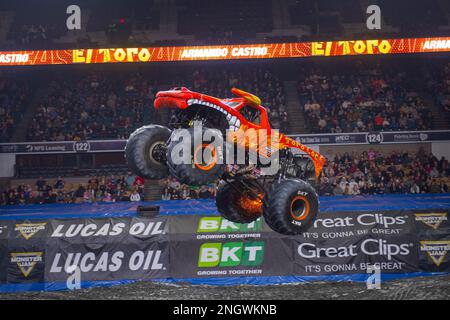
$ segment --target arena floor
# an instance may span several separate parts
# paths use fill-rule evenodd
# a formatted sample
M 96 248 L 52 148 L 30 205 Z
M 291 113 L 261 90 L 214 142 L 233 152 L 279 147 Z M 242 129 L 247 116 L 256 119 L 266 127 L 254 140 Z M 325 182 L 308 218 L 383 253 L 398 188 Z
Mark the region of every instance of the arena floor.
M 32 292 L 8 294 L 0 294 L 0 300 L 13 299 L 30 299 L 34 300 L 51 299 L 63 300 L 68 299 L 104 299 L 108 300 L 119 299 L 143 299 L 158 300 L 175 299 L 242 300 L 264 299 L 301 300 L 330 299 L 334 300 L 353 299 L 362 300 L 366 299 L 387 300 L 439 300 L 443 299 L 450 300 L 450 275 L 445 275 L 388 281 L 383 283 L 380 290 L 367 290 L 365 283 L 333 282 L 319 282 L 283 285 L 257 286 L 206 286 L 183 284 L 164 284 L 149 282 L 138 282 L 133 284 L 108 287 L 86 289 L 74 291 L 42 292 Z

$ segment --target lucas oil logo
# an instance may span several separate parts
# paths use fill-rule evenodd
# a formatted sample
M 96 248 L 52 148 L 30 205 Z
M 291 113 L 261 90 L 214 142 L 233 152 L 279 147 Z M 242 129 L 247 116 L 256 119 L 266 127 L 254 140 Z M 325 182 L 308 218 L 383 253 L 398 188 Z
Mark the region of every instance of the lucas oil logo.
M 261 218 L 247 224 L 243 224 L 232 222 L 223 218 L 219 216 L 214 216 L 212 217 L 202 217 L 199 221 L 197 231 L 199 233 L 219 233 L 242 232 L 260 232 L 262 223 Z
M 38 232 L 42 230 L 45 230 L 45 227 L 47 223 L 24 223 L 22 224 L 16 224 L 15 231 L 19 231 L 20 233 L 24 238 L 24 239 L 28 240 Z
M 430 227 L 434 229 L 438 229 L 442 222 L 447 221 L 447 214 L 446 212 L 444 213 L 419 213 L 415 214 L 415 220 L 421 222 Z
M 42 254 L 43 256 L 43 252 L 24 252 L 22 253 L 11 253 L 11 263 L 16 263 L 21 271 L 25 277 L 28 277 L 34 268 L 36 264 L 43 261 Z
M 450 240 L 444 240 L 440 241 L 420 241 L 420 249 L 422 252 L 426 252 L 435 265 L 438 267 L 441 265 L 450 249 Z
M 225 267 L 248 266 L 257 266 L 262 264 L 264 255 L 264 248 L 265 246 L 264 242 L 230 242 L 226 243 L 205 243 L 200 246 L 198 265 L 200 267 Z

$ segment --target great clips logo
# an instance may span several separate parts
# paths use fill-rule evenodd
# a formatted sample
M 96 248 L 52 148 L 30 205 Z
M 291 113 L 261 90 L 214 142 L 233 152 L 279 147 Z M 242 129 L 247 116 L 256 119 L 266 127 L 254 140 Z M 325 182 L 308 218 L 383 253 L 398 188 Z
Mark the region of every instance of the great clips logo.
M 347 246 L 333 247 L 330 246 L 326 247 L 321 246 L 311 243 L 306 242 L 299 245 L 297 251 L 300 257 L 307 259 L 319 259 L 323 258 L 328 259 L 346 258 L 355 257 L 361 254 L 369 256 L 380 256 L 384 257 L 390 262 L 395 256 L 407 256 L 411 254 L 411 250 L 415 245 L 412 243 L 401 243 L 403 244 L 391 243 L 382 239 L 367 239 L 362 241 L 360 245 L 352 244 Z
M 354 227 L 356 226 L 373 227 L 392 228 L 390 227 L 405 225 L 407 222 L 408 216 L 390 215 L 378 213 L 366 213 L 353 216 L 341 217 L 319 218 L 315 220 L 313 226 L 314 228 L 321 227 L 328 229 L 331 228 Z

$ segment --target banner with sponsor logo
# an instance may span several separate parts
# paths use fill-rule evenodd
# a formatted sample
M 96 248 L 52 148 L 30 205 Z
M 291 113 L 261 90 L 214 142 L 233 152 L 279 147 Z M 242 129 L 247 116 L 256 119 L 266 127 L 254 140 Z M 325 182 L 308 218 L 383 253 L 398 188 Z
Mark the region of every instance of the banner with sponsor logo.
M 378 267 L 382 273 L 398 274 L 428 271 L 435 272 L 450 272 L 450 266 L 445 264 L 449 241 L 433 239 L 449 239 L 450 231 L 446 225 L 448 212 L 441 209 L 438 213 L 428 210 L 410 211 L 322 212 L 311 228 L 299 236 L 284 236 L 274 232 L 261 220 L 248 224 L 239 224 L 228 221 L 219 216 L 175 216 L 170 219 L 172 268 L 175 277 L 212 277 L 244 275 L 281 276 L 291 275 L 310 276 L 364 274 L 370 266 Z M 438 256 L 442 261 L 438 265 L 432 255 Z M 422 254 L 422 250 L 428 250 L 429 254 Z
M 407 143 L 423 143 L 437 141 L 450 141 L 450 131 L 446 130 L 436 130 L 434 131 L 411 131 L 397 132 L 393 131 L 379 132 L 341 133 L 343 134 L 315 134 L 289 135 L 303 144 L 330 145 L 362 144 L 384 144 Z
M 82 282 L 109 281 L 119 281 L 135 279 L 175 278 L 182 279 L 206 279 L 223 278 L 222 283 L 236 277 L 330 276 L 367 274 L 367 268 L 378 267 L 382 274 L 399 274 L 423 272 L 450 272 L 450 225 L 448 219 L 448 209 L 432 210 L 363 211 L 321 212 L 309 230 L 298 236 L 285 236 L 272 231 L 261 218 L 249 224 L 234 223 L 216 215 L 164 215 L 153 218 L 135 217 L 121 217 L 86 219 L 65 219 L 0 221 L 0 292 L 3 285 L 45 283 L 50 290 L 53 283 L 67 283 L 76 269 Z
M 343 212 L 338 215 L 331 213 L 325 213 L 315 221 L 314 226 L 299 237 L 292 239 L 291 246 L 293 246 L 295 261 L 294 273 L 304 275 L 343 274 L 354 273 L 365 273 L 369 265 L 378 266 L 383 273 L 414 272 L 419 271 L 414 222 L 411 215 L 386 211 L 363 213 Z
M 2 262 L 0 270 L 3 270 L 0 284 L 65 282 L 73 272 L 78 272 L 81 281 L 90 281 L 155 278 L 164 278 L 169 276 L 168 270 L 169 264 L 169 246 L 167 217 L 148 218 L 136 217 L 126 217 L 122 218 L 94 219 L 72 219 L 37 221 L 2 221 L 2 234 L 4 238 L 0 242 Z
M 450 130 L 437 130 L 433 131 L 395 132 L 367 132 L 353 133 L 331 134 L 314 134 L 288 135 L 303 144 L 310 145 L 336 145 L 359 144 L 375 144 L 408 143 L 425 143 L 441 141 L 450 141 Z M 78 153 L 101 152 L 123 152 L 126 144 L 126 140 L 91 140 L 89 141 L 72 141 L 50 142 L 8 143 L 0 143 L 0 153 L 29 154 L 47 154 Z
M 174 277 L 181 278 L 203 278 L 226 277 L 249 276 L 270 276 L 287 275 L 289 269 L 290 257 L 288 253 L 279 249 L 282 248 L 281 239 L 279 238 L 269 240 L 265 239 L 261 239 L 241 238 L 243 239 L 227 241 L 226 240 L 200 241 L 175 241 L 171 242 L 171 270 Z M 280 261 L 275 265 L 274 261 Z
M 127 63 L 140 62 L 145 63 L 167 61 L 221 60 L 250 59 L 295 58 L 319 56 L 325 57 L 330 56 L 368 55 L 412 53 L 445 52 L 450 51 L 450 37 L 435 37 L 431 38 L 376 39 L 370 40 L 331 41 L 261 44 L 231 45 L 201 46 L 154 47 L 144 48 L 113 48 L 91 49 L 54 50 L 0 51 L 0 66 L 27 65 L 91 64 L 102 63 Z
M 100 152 L 105 152 L 124 151 L 126 140 L 94 140 L 92 141 L 70 141 L 46 142 L 4 143 L 0 144 L 0 153 L 30 154 L 48 154 L 77 153 Z
M 450 248 L 450 224 L 448 220 L 448 210 L 436 210 L 434 211 L 416 211 L 414 215 L 418 233 L 419 241 L 419 253 L 420 265 L 422 269 L 428 272 L 438 272 L 442 270 L 450 270 L 450 259 L 448 255 Z
M 264 223 L 262 217 L 249 224 L 241 224 L 229 221 L 220 216 L 204 216 L 193 215 L 189 216 L 173 216 L 170 221 L 171 239 L 171 253 L 172 259 L 171 272 L 178 277 L 198 277 L 202 278 L 230 276 L 267 276 L 288 274 L 285 263 L 274 264 L 273 261 L 290 261 L 290 257 L 287 252 L 283 251 L 280 235 L 275 233 Z

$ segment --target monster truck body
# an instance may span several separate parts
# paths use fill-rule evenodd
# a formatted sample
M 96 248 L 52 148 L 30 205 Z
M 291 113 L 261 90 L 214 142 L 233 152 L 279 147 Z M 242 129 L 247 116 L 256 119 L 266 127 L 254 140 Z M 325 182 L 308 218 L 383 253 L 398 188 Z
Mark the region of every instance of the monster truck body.
M 184 183 L 197 185 L 220 181 L 216 199 L 218 211 L 229 220 L 241 223 L 248 223 L 257 219 L 263 215 L 268 225 L 277 232 L 293 235 L 301 233 L 312 224 L 318 211 L 318 199 L 317 194 L 312 186 L 319 176 L 326 161 L 321 154 L 285 135 L 274 131 L 271 127 L 266 109 L 262 106 L 259 97 L 233 87 L 232 93 L 239 97 L 227 99 L 221 99 L 191 91 L 183 87 L 157 93 L 154 103 L 155 109 L 167 108 L 174 110 L 168 126 L 150 125 L 138 129 L 128 138 L 125 155 L 130 167 L 135 173 L 148 179 L 162 179 L 170 173 Z M 261 175 L 261 163 L 246 163 L 230 167 L 217 160 L 221 149 L 226 150 L 225 145 L 214 147 L 203 142 L 198 146 L 189 141 L 185 146 L 193 162 L 181 164 L 174 161 L 173 156 L 180 145 L 180 132 L 184 130 L 193 135 L 195 131 L 194 124 L 200 122 L 204 128 L 213 128 L 225 137 L 232 135 L 233 139 L 225 139 L 229 145 L 231 140 L 233 146 L 242 147 L 247 151 L 256 151 L 259 155 L 266 156 L 276 154 L 279 164 L 277 171 L 268 175 Z M 253 130 L 263 130 L 268 138 L 273 137 L 276 142 L 266 146 L 264 153 L 261 141 L 250 143 L 247 138 L 240 140 L 236 138 L 240 134 L 245 134 Z M 204 151 L 211 151 L 207 163 L 197 163 L 196 156 L 199 151 L 203 155 Z M 301 154 L 293 154 L 292 149 L 302 150 Z
M 195 115 L 199 107 L 206 108 L 207 117 L 211 119 L 223 119 L 226 126 L 218 125 L 222 130 L 227 129 L 231 131 L 245 131 L 249 129 L 260 130 L 266 130 L 269 137 L 272 130 L 266 109 L 261 104 L 261 100 L 257 97 L 251 94 L 236 88 L 231 89 L 233 94 L 240 96 L 239 98 L 225 99 L 220 99 L 203 94 L 191 91 L 184 87 L 177 89 L 158 92 L 154 103 L 155 109 L 166 108 L 177 108 L 181 110 L 187 110 L 192 111 Z M 316 176 L 319 176 L 326 161 L 324 157 L 317 152 L 310 148 L 285 135 L 280 133 L 279 140 L 278 149 L 293 148 L 298 149 L 310 156 L 314 164 L 315 172 Z M 242 111 L 247 107 L 254 108 L 253 114 L 259 121 L 259 123 L 251 122 L 256 119 L 247 119 Z

